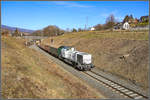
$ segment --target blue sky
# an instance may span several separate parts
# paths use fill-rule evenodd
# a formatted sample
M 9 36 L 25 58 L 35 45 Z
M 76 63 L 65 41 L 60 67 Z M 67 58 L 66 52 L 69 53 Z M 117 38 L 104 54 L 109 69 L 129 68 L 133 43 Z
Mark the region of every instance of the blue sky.
M 147 1 L 2 1 L 1 4 L 1 24 L 11 26 L 29 29 L 36 30 L 41 29 L 49 25 L 55 25 L 63 29 L 70 28 L 80 28 L 78 27 L 84 28 L 86 23 L 86 19 L 88 16 L 88 27 L 91 27 L 97 24 L 104 24 L 107 17 L 111 14 L 113 14 L 118 21 L 122 21 L 123 18 L 128 14 L 132 14 L 134 18 L 140 18 L 140 17 L 145 15 L 149 15 L 149 2 Z

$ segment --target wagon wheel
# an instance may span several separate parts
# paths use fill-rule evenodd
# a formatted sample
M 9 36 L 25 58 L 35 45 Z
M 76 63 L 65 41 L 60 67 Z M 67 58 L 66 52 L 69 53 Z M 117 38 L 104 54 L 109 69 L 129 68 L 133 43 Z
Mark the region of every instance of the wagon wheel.
M 81 72 L 83 69 L 83 67 L 79 65 L 78 68 Z

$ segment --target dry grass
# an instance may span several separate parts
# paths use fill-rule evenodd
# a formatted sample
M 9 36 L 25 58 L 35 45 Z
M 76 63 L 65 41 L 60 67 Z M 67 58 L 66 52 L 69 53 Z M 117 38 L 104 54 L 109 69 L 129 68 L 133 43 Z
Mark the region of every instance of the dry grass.
M 46 57 L 38 52 L 34 50 L 28 48 L 23 45 L 24 44 L 24 40 L 20 39 L 16 39 L 11 37 L 2 37 L 2 97 L 5 98 L 56 98 L 86 98 L 106 98 L 103 96 L 94 89 L 89 86 L 85 83 L 69 73 L 64 70 L 59 66 L 54 63 Z
M 107 31 L 96 31 L 92 32 L 81 32 L 69 34 L 64 34 L 63 36 L 53 37 L 54 41 L 54 44 L 50 44 L 49 40 L 52 38 L 46 39 L 41 43 L 46 44 L 48 44 L 55 47 L 60 47 L 58 46 L 63 45 L 74 46 L 77 50 L 90 53 L 93 55 L 94 65 L 98 68 L 103 70 L 117 75 L 121 77 L 136 83 L 146 90 L 148 89 L 148 72 L 149 66 L 148 61 L 149 63 L 148 56 L 149 58 L 148 51 L 148 35 L 149 35 L 148 31 L 113 31 L 115 32 Z M 129 56 L 125 58 L 121 58 L 125 55 L 129 55 Z

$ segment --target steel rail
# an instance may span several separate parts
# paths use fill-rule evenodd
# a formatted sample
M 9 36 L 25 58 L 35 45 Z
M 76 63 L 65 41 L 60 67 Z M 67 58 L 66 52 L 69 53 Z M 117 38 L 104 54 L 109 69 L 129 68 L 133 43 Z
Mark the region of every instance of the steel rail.
M 96 72 L 91 71 L 87 71 L 83 73 L 85 73 L 85 74 L 91 77 L 100 82 L 104 85 L 106 86 L 104 87 L 109 87 L 116 91 L 117 91 L 121 94 L 123 94 L 123 95 L 133 99 L 144 99 L 142 98 L 147 99 L 148 99 L 148 97 L 143 95 L 144 94 L 141 94 L 131 89 L 120 84 L 105 77 L 96 73 Z M 90 72 L 93 74 L 88 73 Z
M 107 87 L 109 87 L 116 91 L 117 91 L 121 94 L 122 94 L 127 97 L 134 99 L 144 99 L 142 98 L 147 99 L 148 99 L 148 97 L 143 95 L 144 94 L 141 94 L 133 90 L 118 83 L 103 76 L 93 71 L 85 71 L 86 72 L 82 72 L 89 76 L 96 80 L 96 81 L 100 82 Z M 49 53 L 49 52 L 45 50 L 46 49 L 40 47 L 40 49 L 43 49 L 44 51 Z M 89 72 L 90 72 L 94 75 L 89 74 Z M 53 56 L 55 55 L 49 54 Z M 100 78 L 97 78 L 98 77 Z

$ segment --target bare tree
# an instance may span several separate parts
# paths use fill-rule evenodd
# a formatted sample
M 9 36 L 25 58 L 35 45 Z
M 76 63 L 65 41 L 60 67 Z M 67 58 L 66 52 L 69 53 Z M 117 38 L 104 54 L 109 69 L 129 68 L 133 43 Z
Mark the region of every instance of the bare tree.
M 95 27 L 94 25 L 95 30 L 102 30 L 103 29 L 103 25 L 99 24 L 98 23 Z
M 20 33 L 18 29 L 16 27 L 16 29 L 13 34 L 13 36 L 20 36 Z
M 36 36 L 43 36 L 43 34 L 42 30 L 36 30 L 38 31 L 34 31 L 31 35 Z
M 78 32 L 82 32 L 83 30 L 80 28 L 78 28 Z
M 116 22 L 115 18 L 113 14 L 112 14 L 107 17 L 105 26 L 107 27 L 104 27 L 108 29 L 109 28 L 113 28 L 113 26 L 114 26 Z
M 47 27 L 43 29 L 43 32 L 44 36 L 54 36 L 59 35 L 60 30 L 57 26 L 49 25 L 51 26 L 47 26 Z

